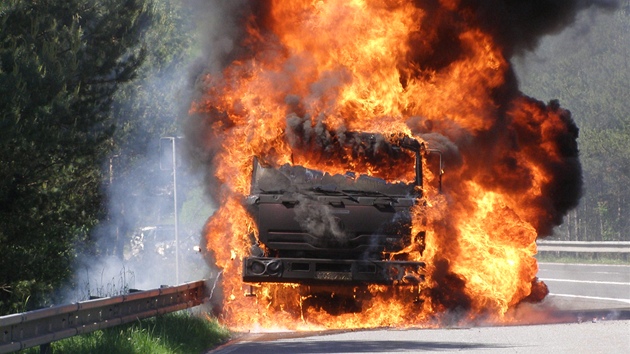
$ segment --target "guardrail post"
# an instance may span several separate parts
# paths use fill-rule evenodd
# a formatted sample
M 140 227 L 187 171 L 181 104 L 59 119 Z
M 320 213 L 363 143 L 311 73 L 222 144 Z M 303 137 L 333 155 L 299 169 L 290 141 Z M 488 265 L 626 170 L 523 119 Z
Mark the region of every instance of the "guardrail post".
M 40 354 L 52 354 L 52 352 L 51 343 L 40 344 Z

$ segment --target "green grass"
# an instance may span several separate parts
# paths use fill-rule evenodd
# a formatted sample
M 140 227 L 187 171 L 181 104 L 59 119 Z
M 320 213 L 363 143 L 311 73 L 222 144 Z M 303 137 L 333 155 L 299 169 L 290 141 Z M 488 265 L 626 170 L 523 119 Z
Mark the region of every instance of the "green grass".
M 206 319 L 184 311 L 151 318 L 124 325 L 96 331 L 88 334 L 76 336 L 51 343 L 53 353 L 90 353 L 94 354 L 133 353 L 152 353 L 156 354 L 163 353 L 201 353 L 226 341 L 230 336 L 230 331 L 218 324 L 216 320 Z M 35 347 L 21 352 L 23 353 L 39 353 L 39 348 Z
M 545 252 L 541 252 L 534 257 L 540 262 L 565 263 L 599 264 L 612 264 L 629 265 L 630 261 L 627 254 L 613 253 L 588 253 L 566 252 L 555 252 L 547 251 Z

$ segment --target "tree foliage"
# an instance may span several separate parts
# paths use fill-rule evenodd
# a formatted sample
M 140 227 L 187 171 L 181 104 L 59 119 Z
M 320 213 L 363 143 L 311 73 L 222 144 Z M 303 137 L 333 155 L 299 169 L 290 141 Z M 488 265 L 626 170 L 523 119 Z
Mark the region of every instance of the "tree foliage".
M 585 194 L 579 207 L 568 216 L 566 224 L 558 230 L 558 236 L 564 239 L 579 240 L 630 240 L 630 191 L 627 187 L 630 183 L 630 108 L 627 100 L 630 92 L 630 1 L 624 0 L 614 13 L 583 13 L 575 25 L 559 35 L 544 41 L 538 51 L 521 62 L 517 60 L 519 75 L 526 93 L 542 99 L 556 98 L 571 111 L 580 128 L 579 142 L 584 173 Z
M 133 79 L 137 69 L 147 55 L 138 42 L 148 17 L 144 2 L 139 0 L 107 0 L 103 1 L 75 0 L 62 1 L 46 0 L 34 1 L 8 0 L 0 8 L 0 210 L 0 314 L 43 304 L 51 292 L 70 275 L 72 262 L 78 250 L 89 243 L 89 232 L 102 215 L 102 196 L 99 189 L 102 177 L 101 160 L 110 151 L 109 142 L 116 128 L 111 115 L 112 100 L 120 85 Z

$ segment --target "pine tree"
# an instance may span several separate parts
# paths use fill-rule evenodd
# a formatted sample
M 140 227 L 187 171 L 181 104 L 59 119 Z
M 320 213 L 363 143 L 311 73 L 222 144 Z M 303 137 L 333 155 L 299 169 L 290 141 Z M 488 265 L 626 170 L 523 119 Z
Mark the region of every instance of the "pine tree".
M 0 7 L 0 255 L 0 314 L 27 309 L 45 304 L 53 292 L 71 273 L 71 265 L 78 248 L 85 247 L 91 227 L 96 224 L 102 212 L 102 196 L 99 190 L 102 177 L 101 164 L 109 149 L 114 126 L 110 111 L 114 95 L 120 86 L 133 78 L 146 53 L 138 41 L 150 19 L 143 0 L 62 0 L 4 0 Z

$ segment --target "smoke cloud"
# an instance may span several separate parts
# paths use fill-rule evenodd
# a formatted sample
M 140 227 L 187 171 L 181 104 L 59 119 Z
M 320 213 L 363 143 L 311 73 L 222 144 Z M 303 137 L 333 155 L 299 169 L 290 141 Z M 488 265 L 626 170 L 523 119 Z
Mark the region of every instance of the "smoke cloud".
M 206 217 L 213 212 L 213 205 L 204 194 L 201 186 L 202 174 L 191 169 L 183 149 L 183 141 L 177 139 L 176 152 L 178 156 L 177 186 L 174 186 L 172 168 L 168 163 L 160 168 L 165 156 L 171 157 L 171 146 L 167 144 L 161 152 L 160 141 L 161 136 L 177 136 L 176 129 L 178 117 L 186 116 L 191 96 L 189 64 L 182 54 L 182 62 L 164 64 L 165 57 L 151 58 L 153 67 L 141 67 L 139 74 L 141 78 L 122 88 L 125 93 L 113 101 L 112 113 L 117 120 L 116 142 L 119 149 L 103 163 L 103 171 L 110 171 L 103 185 L 107 203 L 107 218 L 93 231 L 92 238 L 96 244 L 97 254 L 91 251 L 78 255 L 75 266 L 75 275 L 68 287 L 61 292 L 67 301 L 82 300 L 91 296 L 113 296 L 135 288 L 143 290 L 202 279 L 210 273 L 201 254 L 193 248 L 199 244 Z M 177 206 L 179 214 L 179 274 L 176 273 L 174 214 L 174 193 L 177 187 Z M 148 37 L 154 35 L 149 28 L 145 33 Z M 155 43 L 167 49 L 169 44 Z M 178 22 L 179 28 L 190 28 Z M 163 64 L 168 70 L 156 67 Z M 223 45 L 229 51 L 229 42 Z M 192 19 L 183 17 L 184 22 Z

